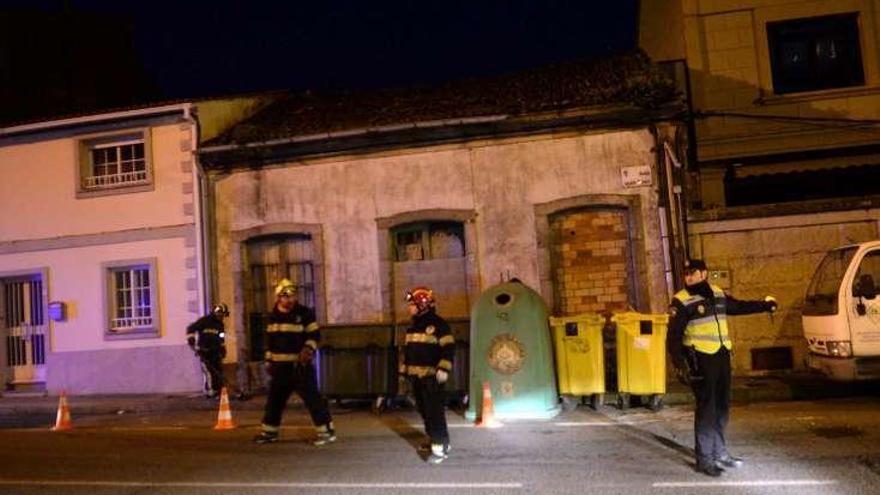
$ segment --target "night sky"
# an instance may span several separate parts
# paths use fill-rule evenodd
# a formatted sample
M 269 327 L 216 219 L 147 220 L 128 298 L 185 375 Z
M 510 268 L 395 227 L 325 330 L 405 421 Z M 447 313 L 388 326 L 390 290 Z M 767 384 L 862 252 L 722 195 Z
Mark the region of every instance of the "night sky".
M 313 2 L 284 1 L 258 2 L 163 0 L 0 0 L 1 14 L 13 28 L 30 22 L 44 40 L 24 42 L 21 35 L 0 35 L 0 61 L 7 76 L 0 75 L 6 98 L 16 93 L 21 110 L 46 102 L 38 89 L 50 80 L 67 88 L 49 88 L 63 107 L 63 99 L 80 101 L 65 110 L 150 100 L 190 98 L 280 89 L 310 90 L 404 86 L 503 73 L 559 61 L 615 54 L 635 47 L 637 0 L 594 1 L 520 0 L 332 0 Z M 98 91 L 77 75 L 64 75 L 71 70 L 97 73 L 90 80 L 101 80 L 100 73 L 130 73 L 145 84 L 128 83 L 129 91 L 117 85 Z M 51 67 L 28 67 L 24 59 L 45 59 Z M 81 62 L 84 58 L 103 59 L 103 63 Z M 39 21 L 43 15 L 52 17 L 54 24 Z M 27 21 L 21 21 L 22 11 L 28 12 Z M 110 46 L 116 47 L 112 53 L 103 53 Z M 86 95 L 89 90 L 106 96 Z

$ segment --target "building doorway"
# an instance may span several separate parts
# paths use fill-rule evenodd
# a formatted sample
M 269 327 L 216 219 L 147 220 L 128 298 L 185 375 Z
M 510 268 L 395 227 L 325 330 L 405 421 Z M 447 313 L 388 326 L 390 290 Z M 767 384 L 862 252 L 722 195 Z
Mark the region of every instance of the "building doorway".
M 8 388 L 28 388 L 45 384 L 45 373 L 47 333 L 46 314 L 43 290 L 43 280 L 40 274 L 0 278 L 0 341 L 2 346 L 3 374 Z

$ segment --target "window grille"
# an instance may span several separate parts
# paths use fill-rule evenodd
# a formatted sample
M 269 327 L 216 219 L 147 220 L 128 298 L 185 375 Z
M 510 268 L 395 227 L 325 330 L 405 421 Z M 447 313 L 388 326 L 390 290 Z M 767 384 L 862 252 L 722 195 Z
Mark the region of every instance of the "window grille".
M 112 278 L 113 284 L 112 290 L 114 304 L 111 322 L 111 331 L 145 328 L 153 327 L 153 315 L 150 272 L 148 267 L 139 266 L 128 268 L 114 269 Z
M 149 182 L 146 164 L 144 142 L 141 138 L 127 141 L 93 145 L 90 149 L 91 168 L 90 174 L 85 177 L 84 187 L 91 190 L 129 185 L 145 184 Z

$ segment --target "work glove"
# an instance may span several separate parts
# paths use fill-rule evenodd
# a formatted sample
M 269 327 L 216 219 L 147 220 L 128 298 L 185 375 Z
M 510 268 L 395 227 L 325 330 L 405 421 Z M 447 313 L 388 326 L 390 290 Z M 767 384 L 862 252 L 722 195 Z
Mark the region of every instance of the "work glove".
M 299 352 L 299 363 L 307 364 L 311 362 L 314 356 L 314 351 L 310 346 L 306 346 Z
M 773 313 L 777 310 L 778 306 L 776 300 L 773 296 L 767 295 L 764 300 L 767 305 L 767 310 L 768 312 Z
M 448 372 L 442 369 L 438 369 L 436 372 L 436 379 L 438 383 L 439 384 L 443 384 L 447 382 L 449 377 L 449 376 Z

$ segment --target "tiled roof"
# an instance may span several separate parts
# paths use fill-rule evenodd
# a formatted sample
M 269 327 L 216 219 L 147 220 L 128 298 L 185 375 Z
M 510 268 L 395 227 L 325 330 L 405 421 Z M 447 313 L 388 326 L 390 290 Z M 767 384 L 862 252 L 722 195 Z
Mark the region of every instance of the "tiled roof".
M 616 104 L 653 108 L 676 98 L 675 83 L 648 60 L 642 51 L 625 55 L 589 61 L 567 62 L 491 78 L 473 79 L 433 86 L 363 91 L 345 91 L 328 93 L 292 92 L 206 145 L 244 144 L 318 134 L 412 123 L 501 115 L 514 116 Z

